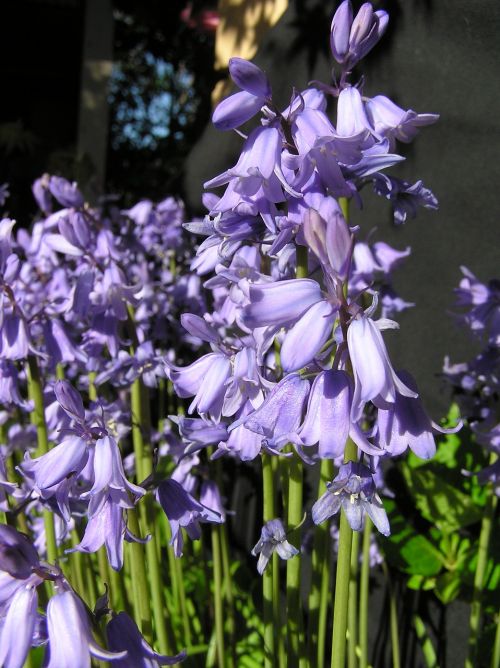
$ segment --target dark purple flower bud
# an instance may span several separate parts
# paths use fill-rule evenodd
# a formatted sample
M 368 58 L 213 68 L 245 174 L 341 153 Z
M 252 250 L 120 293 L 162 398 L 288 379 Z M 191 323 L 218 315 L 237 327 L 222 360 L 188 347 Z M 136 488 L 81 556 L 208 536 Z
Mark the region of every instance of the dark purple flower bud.
M 25 579 L 29 577 L 34 569 L 39 566 L 39 558 L 36 550 L 26 535 L 22 534 L 12 527 L 5 524 L 0 524 L 0 570 L 7 572 L 13 577 L 19 579 Z
M 215 127 L 219 130 L 228 130 L 236 128 L 243 124 L 259 112 L 263 105 L 263 100 L 246 91 L 240 91 L 230 96 L 219 103 L 213 113 L 212 120 Z
M 376 44 L 382 36 L 387 26 L 389 18 L 387 13 L 382 10 L 374 12 L 371 3 L 364 3 L 358 12 L 352 23 L 349 41 L 349 49 L 350 53 L 349 62 L 351 67 L 365 56 Z
M 251 551 L 252 555 L 256 556 L 259 554 L 257 569 L 260 575 L 262 575 L 275 550 L 281 559 L 287 560 L 298 554 L 299 550 L 289 543 L 286 539 L 286 533 L 281 519 L 274 519 L 267 522 L 262 528 L 260 539 Z
M 349 70 L 371 50 L 379 40 L 385 31 L 389 18 L 386 12 L 381 10 L 374 12 L 371 3 L 364 3 L 360 9 L 354 20 L 350 0 L 344 0 L 337 10 L 332 21 L 330 42 L 332 54 L 339 64 L 343 65 L 345 70 Z
M 331 26 L 330 43 L 332 54 L 336 61 L 340 63 L 345 62 L 349 49 L 349 43 L 350 33 L 353 17 L 352 7 L 349 0 L 344 0 L 339 6 L 334 15 Z
M 125 657 L 114 661 L 113 665 L 117 668 L 155 668 L 165 665 L 173 665 L 183 660 L 186 656 L 186 652 L 184 651 L 174 656 L 161 655 L 155 652 L 142 636 L 134 620 L 126 612 L 120 612 L 109 621 L 106 628 L 106 633 L 109 649 L 116 652 L 123 651 L 127 652 Z
M 79 393 L 68 381 L 63 380 L 59 380 L 55 383 L 54 392 L 57 400 L 65 412 L 72 418 L 81 423 L 85 421 L 85 411 L 82 399 Z
M 185 529 L 191 539 L 199 539 L 201 534 L 199 525 L 199 521 L 221 523 L 221 517 L 218 513 L 206 507 L 197 501 L 174 479 L 168 479 L 161 482 L 158 488 L 158 495 L 159 501 L 169 521 L 172 535 L 170 543 L 174 548 L 175 555 L 178 557 L 182 556 L 183 538 L 181 528 Z
M 267 75 L 255 64 L 242 58 L 234 57 L 229 60 L 229 72 L 232 79 L 237 86 L 257 97 L 266 99 L 271 97 L 271 87 Z
M 342 508 L 352 529 L 356 531 L 361 531 L 364 521 L 364 513 L 366 512 L 377 528 L 384 535 L 390 535 L 389 521 L 381 500 L 376 491 L 376 487 L 370 469 L 362 464 L 354 462 L 349 462 L 340 466 L 339 473 L 333 481 L 327 484 L 327 490 L 313 506 L 312 511 L 312 517 L 315 524 L 320 524 L 334 515 Z
M 50 176 L 49 187 L 50 191 L 57 201 L 64 207 L 70 207 L 79 208 L 83 206 L 84 202 L 83 196 L 78 189 L 76 183 L 71 184 L 69 181 L 62 177 Z

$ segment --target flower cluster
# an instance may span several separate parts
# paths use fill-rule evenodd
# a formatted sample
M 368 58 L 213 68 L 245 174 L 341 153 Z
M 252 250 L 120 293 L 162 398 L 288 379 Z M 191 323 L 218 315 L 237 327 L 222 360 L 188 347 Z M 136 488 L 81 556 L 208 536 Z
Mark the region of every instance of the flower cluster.
M 391 200 L 396 224 L 414 216 L 418 206 L 436 208 L 436 198 L 419 182 L 405 183 L 385 172 L 404 159 L 397 151 L 399 144 L 411 142 L 422 127 L 436 122 L 438 115 L 404 110 L 382 94 L 370 99 L 363 94 L 363 81 L 351 82 L 353 66 L 374 47 L 386 28 L 388 15 L 365 4 L 354 18 L 350 2 L 344 1 L 334 15 L 331 31 L 331 52 L 339 67 L 332 84 L 315 83 L 301 92 L 294 91 L 289 107 L 280 110 L 273 101 L 272 86 L 263 70 L 239 57 L 229 60 L 230 77 L 240 90 L 222 101 L 214 111 L 213 122 L 221 130 L 238 129 L 260 113 L 259 122 L 244 137 L 241 154 L 235 165 L 204 184 L 207 189 L 222 189 L 219 195 L 205 193 L 204 202 L 209 211 L 204 220 L 186 224 L 191 233 L 206 236 L 191 267 L 200 275 L 214 274 L 203 285 L 212 292 L 213 310 L 202 317 L 192 314 L 183 315 L 182 326 L 208 344 L 212 350 L 188 366 L 167 365 L 167 372 L 179 397 L 193 397 L 188 411 L 200 416 L 182 420 L 179 430 L 189 452 L 212 444 L 216 449 L 213 457 L 228 456 L 246 461 L 263 454 L 290 457 L 289 443 L 307 465 L 326 458 L 342 462 L 348 441 L 355 443 L 356 461 L 345 464 L 325 495 L 313 507 L 312 520 L 320 523 L 343 506 L 353 529 L 360 530 L 365 510 L 383 534 L 389 534 L 388 520 L 375 488 L 374 476 L 381 459 L 402 454 L 409 447 L 422 458 L 432 458 L 435 448 L 433 433 L 440 429 L 426 416 L 410 373 L 394 370 L 381 332 L 399 327 L 390 317 L 410 305 L 392 291 L 390 273 L 411 250 L 397 251 L 384 242 L 363 242 L 359 228 L 348 227 L 347 204 L 360 205 L 363 187 L 371 185 L 376 193 Z M 256 550 L 261 551 L 260 571 L 268 557 L 268 543 L 282 544 L 265 526 Z M 328 111 L 329 99 L 335 102 L 334 123 Z M 381 317 L 375 315 L 380 301 Z
M 457 306 L 462 310 L 456 317 L 459 323 L 485 343 L 484 349 L 474 358 L 467 362 L 453 364 L 446 357 L 444 367 L 444 375 L 451 384 L 462 415 L 467 421 L 479 444 L 483 445 L 491 454 L 490 464 L 476 475 L 481 483 L 491 482 L 499 494 L 500 488 L 500 434 L 499 411 L 500 381 L 500 282 L 494 279 L 485 284 L 466 268 L 462 267 L 463 278 L 455 291 Z

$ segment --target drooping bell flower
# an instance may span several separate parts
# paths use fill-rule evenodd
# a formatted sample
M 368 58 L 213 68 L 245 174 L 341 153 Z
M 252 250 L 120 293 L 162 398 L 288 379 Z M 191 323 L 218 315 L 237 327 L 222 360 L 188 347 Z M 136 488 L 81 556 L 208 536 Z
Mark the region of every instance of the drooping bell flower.
M 186 530 L 189 537 L 193 540 L 199 539 L 201 535 L 199 521 L 221 523 L 220 514 L 196 501 L 175 479 L 169 479 L 161 482 L 158 488 L 158 499 L 169 521 L 172 535 L 170 542 L 174 549 L 174 553 L 178 557 L 182 556 L 183 541 L 182 528 Z
M 301 378 L 298 374 L 289 374 L 282 379 L 271 391 L 259 408 L 247 417 L 242 418 L 231 426 L 232 429 L 242 424 L 248 429 L 257 433 L 265 438 L 267 446 L 273 449 L 280 449 L 289 442 L 300 443 L 297 433 L 302 419 L 303 408 L 310 389 L 309 380 Z
M 364 406 L 369 400 L 379 408 L 387 408 L 395 402 L 397 393 L 414 398 L 419 395 L 404 384 L 395 372 L 389 359 L 388 352 L 379 329 L 373 320 L 364 314 L 352 320 L 347 330 L 347 342 L 355 379 L 355 386 L 351 414 L 352 421 L 357 422 L 361 417 Z M 390 322 L 386 324 L 394 325 Z
M 51 176 L 49 180 L 49 190 L 57 201 L 64 207 L 70 207 L 79 208 L 83 206 L 84 202 L 83 196 L 79 190 L 76 183 L 70 183 L 66 178 L 55 176 Z
M 397 393 L 394 404 L 386 409 L 379 408 L 377 421 L 378 433 L 377 444 L 392 456 L 397 456 L 405 452 L 408 447 L 419 457 L 423 459 L 429 459 L 433 457 L 436 451 L 434 433 L 455 433 L 463 426 L 461 421 L 454 427 L 450 429 L 442 428 L 430 419 L 424 409 L 420 397 L 409 397 Z M 417 387 L 415 381 L 409 373 L 404 371 L 399 371 L 397 375 L 406 385 L 417 393 Z
M 11 526 L 4 524 L 0 524 L 0 570 L 8 573 L 13 577 L 19 579 L 26 579 L 32 574 L 33 570 L 39 566 L 39 558 L 36 550 L 26 535 L 21 533 Z
M 106 633 L 109 649 L 116 652 L 126 651 L 126 657 L 115 659 L 113 665 L 117 668 L 158 668 L 165 665 L 173 665 L 183 660 L 186 656 L 185 650 L 174 656 L 162 655 L 154 651 L 141 634 L 134 620 L 126 612 L 121 612 L 111 618 L 106 627 Z
M 286 539 L 286 533 L 281 519 L 274 519 L 269 521 L 262 527 L 261 536 L 259 540 L 250 553 L 255 556 L 259 555 L 257 569 L 260 575 L 262 575 L 269 561 L 275 551 L 281 559 L 287 560 L 298 554 L 299 550 L 289 543 Z
M 234 57 L 229 60 L 229 72 L 232 79 L 241 90 L 225 99 L 217 105 L 212 117 L 212 121 L 215 127 L 220 130 L 227 130 L 237 128 L 258 113 L 263 106 L 271 100 L 271 88 L 266 74 L 255 64 L 241 58 Z
M 379 531 L 386 536 L 390 534 L 389 521 L 381 500 L 377 493 L 373 476 L 369 468 L 357 462 L 349 462 L 340 466 L 339 472 L 335 479 L 327 484 L 327 491 L 317 500 L 312 509 L 312 517 L 315 524 L 320 524 L 334 515 L 342 508 L 352 529 L 356 531 L 362 531 L 365 513 L 369 516 Z
M 99 646 L 94 639 L 92 633 L 88 615 L 82 602 L 74 592 L 69 589 L 58 593 L 49 600 L 47 607 L 48 648 L 45 662 L 46 668 L 91 668 L 91 657 L 104 661 L 112 661 L 123 659 L 126 655 L 126 651 L 110 652 Z
M 22 668 L 32 644 L 37 618 L 37 612 L 38 598 L 36 588 L 32 583 L 18 588 L 10 601 L 7 611 L 3 620 L 0 635 L 0 665 L 4 668 Z

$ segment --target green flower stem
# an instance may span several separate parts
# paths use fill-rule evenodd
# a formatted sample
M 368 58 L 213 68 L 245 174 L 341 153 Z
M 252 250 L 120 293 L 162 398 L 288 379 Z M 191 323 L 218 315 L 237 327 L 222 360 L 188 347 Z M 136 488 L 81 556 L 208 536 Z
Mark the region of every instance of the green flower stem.
M 153 500 L 149 493 L 143 500 L 140 506 L 140 517 L 144 535 L 150 534 L 151 538 L 146 544 L 146 550 L 147 572 L 149 576 L 151 597 L 155 630 L 157 636 L 160 653 L 168 655 L 170 648 L 167 629 L 165 600 L 157 546 L 157 536 L 155 532 L 155 524 Z M 144 434 L 150 434 L 149 393 L 139 377 L 134 382 L 131 389 L 132 431 L 137 474 L 139 483 L 152 473 L 152 452 L 149 443 L 145 442 Z
M 490 668 L 500 668 L 500 609 L 496 616 L 496 631 Z
M 390 627 L 391 635 L 392 657 L 392 664 L 393 668 L 400 668 L 400 660 L 399 637 L 398 623 L 397 601 L 387 565 L 384 560 L 382 565 L 388 588 L 389 593 L 390 611 Z
M 296 245 L 296 258 L 297 256 L 296 265 L 296 278 L 299 279 L 303 278 L 307 278 L 308 274 L 308 249 L 306 246 Z
M 278 555 L 275 551 L 272 556 L 273 595 L 273 615 L 276 631 L 276 646 L 279 668 L 287 668 L 287 660 L 285 646 L 285 635 L 282 628 L 282 610 L 281 601 L 280 578 L 280 560 Z M 277 503 L 277 499 L 280 465 L 278 457 L 271 457 L 271 464 L 275 486 L 275 503 Z
M 301 557 L 300 553 L 287 561 L 286 570 L 286 599 L 287 621 L 287 636 L 288 642 L 287 653 L 288 667 L 295 668 L 303 656 L 303 633 L 302 610 L 300 592 L 301 568 Z M 283 469 L 282 473 L 284 485 L 284 506 L 287 510 L 288 530 L 292 529 L 300 524 L 302 519 L 303 485 L 303 474 L 301 461 L 294 451 L 291 458 L 283 464 L 288 466 L 288 472 Z M 308 274 L 308 247 L 296 245 L 296 279 L 306 278 Z M 287 472 L 288 476 L 288 485 L 286 485 Z M 300 534 L 298 540 L 300 546 Z
M 331 582 L 332 560 L 332 544 L 327 534 L 327 539 L 324 543 L 324 551 L 322 565 L 321 595 L 319 612 L 318 631 L 317 658 L 316 666 L 325 666 L 325 661 L 326 639 L 327 631 L 329 603 L 332 593 L 330 587 Z M 313 661 L 310 665 L 314 665 Z
M 320 615 L 322 600 L 322 589 L 325 561 L 326 560 L 329 575 L 329 566 L 328 549 L 331 553 L 331 540 L 329 540 L 329 523 L 323 523 L 314 528 L 314 544 L 312 556 L 312 569 L 311 586 L 308 603 L 308 626 L 310 630 L 308 641 L 308 653 L 312 666 L 319 658 L 319 643 Z M 317 494 L 317 499 L 322 495 L 326 484 L 333 476 L 333 465 L 331 460 L 322 459 Z M 327 606 L 323 609 L 323 614 L 327 614 Z M 322 652 L 324 658 L 324 638 Z
M 212 552 L 214 589 L 215 630 L 216 639 L 217 659 L 217 665 L 221 668 L 225 668 L 225 650 L 224 631 L 223 608 L 222 568 L 220 541 L 220 535 L 217 525 L 211 525 Z
M 335 591 L 331 665 L 332 668 L 344 668 L 346 653 L 346 637 L 348 613 L 352 539 L 353 532 L 347 520 L 345 513 L 341 510 L 339 541 L 339 547 L 337 563 Z M 347 440 L 344 456 L 344 462 L 357 460 L 357 448 L 351 439 Z
M 148 582 L 146 572 L 146 566 L 144 552 L 144 547 L 141 543 L 135 542 L 131 542 L 129 546 L 130 560 L 129 564 L 132 586 L 132 592 L 135 615 L 135 620 L 143 634 L 150 643 L 152 643 L 151 615 Z M 140 534 L 139 520 L 135 509 L 130 509 L 127 511 L 128 519 L 128 527 L 134 535 L 139 536 Z
M 49 445 L 45 418 L 43 398 L 43 391 L 37 359 L 34 355 L 29 355 L 28 360 L 27 371 L 29 394 L 34 403 L 34 409 L 31 415 L 31 421 L 35 425 L 37 432 L 37 440 L 38 446 L 35 454 L 38 457 L 46 454 L 49 450 Z M 47 551 L 47 561 L 53 564 L 57 558 L 57 546 L 54 522 L 54 515 L 46 508 L 43 512 Z
M 371 539 L 372 521 L 365 515 L 365 523 L 363 531 L 362 554 L 360 581 L 359 618 L 359 643 L 361 651 L 360 664 L 360 668 L 368 668 L 368 612 L 369 590 L 370 562 L 369 556 Z
M 91 371 L 88 375 L 88 379 L 89 383 L 88 392 L 89 400 L 92 401 L 96 401 L 97 399 L 97 392 L 95 384 L 95 381 L 97 374 L 95 371 Z
M 102 588 L 104 589 L 104 585 L 108 585 L 108 589 L 110 597 L 111 607 L 114 607 L 115 602 L 112 597 L 114 592 L 109 591 L 110 582 L 107 557 L 106 550 L 103 545 L 97 552 L 98 568 L 99 576 L 101 583 Z
M 178 584 L 178 593 L 180 605 L 180 609 L 183 623 L 184 637 L 186 645 L 190 647 L 192 643 L 192 638 L 186 596 L 185 592 L 182 559 L 174 556 L 176 573 L 176 577 Z
M 471 607 L 470 620 L 469 624 L 470 628 L 468 646 L 468 655 L 465 664 L 465 668 L 474 668 L 477 664 L 476 658 L 477 650 L 477 644 L 479 639 L 481 628 L 482 606 L 482 599 L 488 560 L 488 553 L 493 524 L 497 506 L 498 498 L 493 492 L 491 485 L 489 485 L 489 495 L 487 499 L 480 532 L 477 563 L 474 581 L 474 589 Z M 496 460 L 496 456 L 493 454 L 490 459 L 490 464 Z
M 438 668 L 437 656 L 434 647 L 425 627 L 425 623 L 419 615 L 415 613 L 412 619 L 415 631 L 420 643 L 425 662 L 426 668 Z
M 351 551 L 351 559 L 349 593 L 348 624 L 348 633 L 349 637 L 348 648 L 348 664 L 349 668 L 357 668 L 358 662 L 356 652 L 358 637 L 358 612 L 357 608 L 358 592 L 358 574 L 359 552 L 359 544 L 360 532 L 353 532 Z M 395 666 L 392 668 L 400 668 Z
M 263 597 L 264 646 L 266 668 L 273 668 L 276 649 L 276 635 L 278 630 L 275 623 L 274 616 L 274 588 L 273 583 L 274 567 L 274 563 L 270 563 L 264 571 L 262 575 Z M 274 483 L 271 457 L 267 454 L 262 454 L 263 498 L 263 524 L 275 518 L 275 504 Z
M 287 651 L 288 665 L 292 668 L 296 667 L 303 656 L 303 634 L 302 609 L 300 592 L 301 576 L 301 553 L 286 561 L 287 622 L 288 632 L 288 646 Z M 303 511 L 303 473 L 301 461 L 295 451 L 288 461 L 289 465 L 288 496 L 288 530 L 292 529 L 301 523 Z M 300 534 L 298 534 L 295 542 L 300 546 Z

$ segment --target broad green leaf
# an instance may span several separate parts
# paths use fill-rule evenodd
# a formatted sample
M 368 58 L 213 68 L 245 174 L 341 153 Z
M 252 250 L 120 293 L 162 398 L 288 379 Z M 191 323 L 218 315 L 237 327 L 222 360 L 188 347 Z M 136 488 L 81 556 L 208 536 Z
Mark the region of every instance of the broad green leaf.
M 393 500 L 385 500 L 385 506 L 388 513 L 391 526 L 391 536 L 385 539 L 380 539 L 380 544 L 391 564 L 400 570 L 411 575 L 432 576 L 436 575 L 441 571 L 443 559 L 436 547 L 424 536 L 416 532 L 409 522 L 399 513 Z
M 482 516 L 482 510 L 473 503 L 470 497 L 454 487 L 428 468 L 413 469 L 403 464 L 401 468 L 410 492 L 414 499 L 416 505 L 425 519 L 434 524 L 441 530 L 445 532 L 451 532 L 479 521 Z

